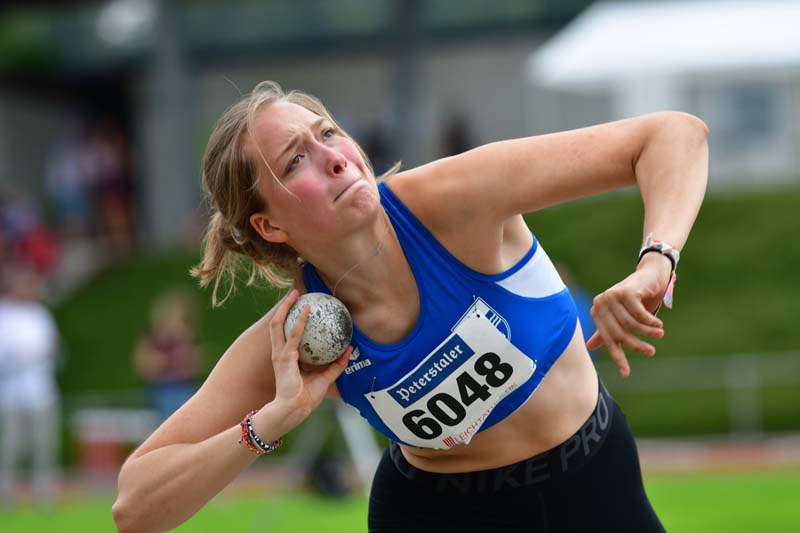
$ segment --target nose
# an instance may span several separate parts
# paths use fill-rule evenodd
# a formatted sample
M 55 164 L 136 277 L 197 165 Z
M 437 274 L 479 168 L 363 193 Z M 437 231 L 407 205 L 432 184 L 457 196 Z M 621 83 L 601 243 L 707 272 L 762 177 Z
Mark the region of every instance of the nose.
M 347 159 L 339 152 L 329 147 L 322 145 L 324 146 L 326 161 L 326 169 L 330 176 L 341 177 L 344 173 L 347 166 Z

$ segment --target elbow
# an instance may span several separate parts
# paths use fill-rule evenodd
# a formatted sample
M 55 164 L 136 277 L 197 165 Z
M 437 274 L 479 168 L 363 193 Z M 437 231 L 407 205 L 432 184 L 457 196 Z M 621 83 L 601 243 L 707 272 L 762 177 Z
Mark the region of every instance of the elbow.
M 687 113 L 680 113 L 689 124 L 692 129 L 697 132 L 698 136 L 701 137 L 704 142 L 707 141 L 709 134 L 709 128 L 705 121 L 698 117 L 694 115 Z
M 709 127 L 703 120 L 695 115 L 689 113 L 676 111 L 670 111 L 665 113 L 665 117 L 668 122 L 668 127 L 677 127 L 682 129 L 687 135 L 704 143 L 707 142 L 709 134 Z
M 123 477 L 125 470 L 125 463 L 118 476 L 117 484 L 118 492 L 117 497 L 112 506 L 111 512 L 116 528 L 119 533 L 131 533 L 137 531 L 136 526 L 135 509 L 132 504 L 134 499 L 130 496 L 130 491 L 126 489 L 123 483 Z
M 132 511 L 131 507 L 122 496 L 119 496 L 112 506 L 112 515 L 116 528 L 119 533 L 132 533 L 137 532 L 135 520 L 131 512 Z
M 146 524 L 147 514 L 145 510 L 147 506 L 140 498 L 135 496 L 128 491 L 120 490 L 111 510 L 113 520 L 119 533 L 145 533 L 154 531 L 152 524 Z
M 699 126 L 701 129 L 704 137 L 707 141 L 710 131 L 710 130 L 706 122 L 701 119 L 698 117 L 692 115 L 692 116 L 699 124 Z

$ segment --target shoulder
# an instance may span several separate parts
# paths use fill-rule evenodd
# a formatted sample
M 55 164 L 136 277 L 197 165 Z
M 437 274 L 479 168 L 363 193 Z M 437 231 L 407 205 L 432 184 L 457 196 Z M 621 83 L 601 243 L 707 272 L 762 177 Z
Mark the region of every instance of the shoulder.
M 421 223 L 434 233 L 444 231 L 455 226 L 463 227 L 485 212 L 473 199 L 476 195 L 472 184 L 474 172 L 459 155 L 436 160 L 418 167 L 401 172 L 387 179 L 384 183 L 412 213 L 419 219 Z
M 454 257 L 469 268 L 481 272 L 495 272 L 504 270 L 508 257 L 518 258 L 518 249 L 530 249 L 530 233 L 521 217 L 513 214 L 502 216 L 495 203 L 487 194 L 481 192 L 481 187 L 491 182 L 491 176 L 480 177 L 480 173 L 459 155 L 436 161 L 399 174 L 386 181 L 387 185 L 440 244 Z

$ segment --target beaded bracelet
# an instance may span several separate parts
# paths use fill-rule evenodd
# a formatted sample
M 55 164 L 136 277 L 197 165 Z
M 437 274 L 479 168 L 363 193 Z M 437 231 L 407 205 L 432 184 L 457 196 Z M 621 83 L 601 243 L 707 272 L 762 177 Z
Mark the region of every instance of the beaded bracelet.
M 269 444 L 265 443 L 258 437 L 253 429 L 251 420 L 252 416 L 256 414 L 259 410 L 253 410 L 246 415 L 240 424 L 242 433 L 238 443 L 244 444 L 249 450 L 258 455 L 264 455 L 273 451 L 282 445 L 283 441 L 282 437 Z

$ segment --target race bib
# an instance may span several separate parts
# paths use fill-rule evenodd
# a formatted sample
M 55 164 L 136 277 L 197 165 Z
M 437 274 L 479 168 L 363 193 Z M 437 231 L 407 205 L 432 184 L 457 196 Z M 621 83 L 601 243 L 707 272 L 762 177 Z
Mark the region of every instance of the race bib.
M 415 368 L 391 386 L 365 395 L 379 417 L 403 442 L 419 447 L 443 449 L 469 443 L 498 403 L 532 376 L 536 367 L 535 362 L 510 343 L 510 331 L 506 322 L 481 299 L 476 300 L 454 327 L 451 334 Z

